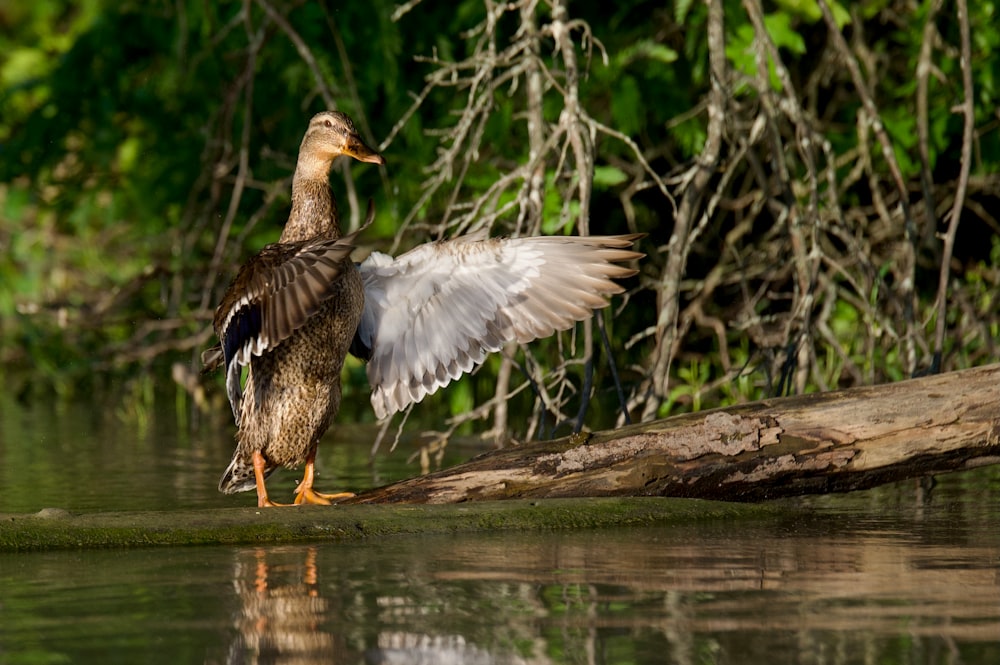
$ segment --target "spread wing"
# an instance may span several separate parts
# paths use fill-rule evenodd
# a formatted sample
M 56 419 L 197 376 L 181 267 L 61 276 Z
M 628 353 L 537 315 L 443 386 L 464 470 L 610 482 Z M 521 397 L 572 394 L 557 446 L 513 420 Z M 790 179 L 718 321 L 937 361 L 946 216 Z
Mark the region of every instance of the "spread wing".
M 606 296 L 624 290 L 613 280 L 632 276 L 638 271 L 616 263 L 637 259 L 644 255 L 630 249 L 639 236 L 537 237 L 508 239 L 470 240 L 460 239 L 423 245 L 396 258 L 374 252 L 360 267 L 365 286 L 365 308 L 352 352 L 369 360 L 367 371 L 372 390 L 371 402 L 380 419 L 423 399 L 482 362 L 488 352 L 498 351 L 507 341 L 527 342 L 568 328 L 591 315 L 593 310 L 607 305 Z
M 238 426 L 240 420 L 239 409 L 242 393 L 240 380 L 241 368 L 249 364 L 252 356 L 258 356 L 275 347 L 298 330 L 331 294 L 333 285 L 345 270 L 354 269 L 348 257 L 354 248 L 356 232 L 337 239 L 312 240 L 296 243 L 275 243 L 267 246 L 243 266 L 225 294 L 215 314 L 214 327 L 221 344 L 222 356 L 225 364 L 227 393 Z M 209 363 L 219 355 L 209 350 L 203 355 L 203 362 Z

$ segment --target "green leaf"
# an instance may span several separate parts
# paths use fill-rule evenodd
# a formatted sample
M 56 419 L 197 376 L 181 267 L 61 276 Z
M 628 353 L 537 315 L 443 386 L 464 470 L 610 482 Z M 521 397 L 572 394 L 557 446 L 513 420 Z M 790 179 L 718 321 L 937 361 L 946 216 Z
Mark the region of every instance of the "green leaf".
M 766 29 L 777 47 L 787 49 L 793 53 L 800 55 L 806 53 L 806 44 L 793 23 L 790 15 L 782 13 L 766 15 L 764 19 Z
M 672 49 L 651 39 L 644 39 L 622 49 L 615 58 L 615 66 L 624 67 L 638 60 L 646 59 L 665 64 L 674 63 L 678 58 L 678 53 Z
M 822 13 L 816 0 L 777 0 L 776 5 L 789 14 L 802 19 L 809 23 L 816 23 L 822 19 Z M 842 4 L 833 0 L 829 4 L 838 28 L 842 28 L 851 22 L 850 13 L 844 8 Z M 868 11 L 876 6 L 880 11 L 886 0 L 876 0 L 863 3 L 863 10 Z
M 692 0 L 678 0 L 675 5 L 674 10 L 674 17 L 678 24 L 684 24 L 686 18 L 694 1 Z
M 593 181 L 596 188 L 608 189 L 620 184 L 628 180 L 627 174 L 616 166 L 604 165 L 595 167 Z

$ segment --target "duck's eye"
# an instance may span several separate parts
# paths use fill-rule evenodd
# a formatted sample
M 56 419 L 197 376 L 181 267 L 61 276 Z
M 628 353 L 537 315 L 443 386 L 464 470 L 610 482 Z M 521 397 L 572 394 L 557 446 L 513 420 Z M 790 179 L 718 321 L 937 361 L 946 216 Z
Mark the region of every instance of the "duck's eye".
M 331 120 L 327 119 L 324 122 L 325 127 L 330 128 L 332 128 L 333 124 Z

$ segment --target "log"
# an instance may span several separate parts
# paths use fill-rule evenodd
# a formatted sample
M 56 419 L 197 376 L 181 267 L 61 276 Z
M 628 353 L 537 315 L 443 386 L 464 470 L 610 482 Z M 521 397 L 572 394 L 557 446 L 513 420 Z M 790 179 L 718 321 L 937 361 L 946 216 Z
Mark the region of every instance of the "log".
M 771 400 L 681 416 L 601 433 L 584 434 L 487 453 L 456 467 L 364 492 L 334 508 L 259 509 L 253 508 L 147 513 L 104 513 L 77 515 L 50 508 L 33 515 L 0 515 L 0 552 L 44 549 L 199 544 L 289 543 L 322 540 L 345 541 L 400 534 L 593 527 L 726 520 L 782 519 L 782 504 L 745 505 L 749 502 L 803 494 L 848 491 L 904 479 L 1000 463 L 1000 364 L 879 386 Z M 343 506 L 347 504 L 453 503 L 479 501 L 474 505 Z M 644 497 L 693 497 L 717 501 L 662 500 Z
M 458 466 L 361 493 L 342 503 L 452 503 L 479 500 L 641 496 L 682 497 L 749 502 L 806 494 L 851 491 L 899 480 L 1000 463 L 1000 364 L 881 385 L 775 399 L 690 414 L 599 433 L 577 435 L 489 452 Z
M 414 534 L 470 534 L 484 532 L 596 528 L 724 522 L 765 524 L 783 519 L 784 511 L 775 504 L 748 504 L 644 498 L 537 500 L 482 502 L 471 505 L 297 506 L 293 508 L 244 508 L 72 514 L 62 509 L 48 508 L 33 514 L 0 514 L 0 552 L 194 545 L 267 545 L 312 542 L 354 542 Z

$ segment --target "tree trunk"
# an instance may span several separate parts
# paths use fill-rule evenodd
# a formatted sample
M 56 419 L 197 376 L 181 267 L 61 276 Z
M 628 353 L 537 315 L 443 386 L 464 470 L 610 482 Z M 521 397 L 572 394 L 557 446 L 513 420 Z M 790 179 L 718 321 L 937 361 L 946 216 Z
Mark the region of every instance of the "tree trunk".
M 884 385 L 769 400 L 734 407 L 684 415 L 606 432 L 584 434 L 491 452 L 456 467 L 364 492 L 344 503 L 441 503 L 518 498 L 639 496 L 695 497 L 731 501 L 755 501 L 803 494 L 850 491 L 907 478 L 1000 463 L 1000 364 Z

